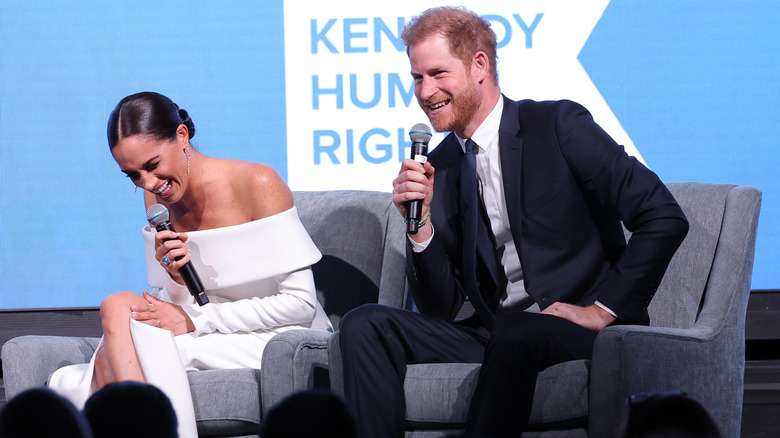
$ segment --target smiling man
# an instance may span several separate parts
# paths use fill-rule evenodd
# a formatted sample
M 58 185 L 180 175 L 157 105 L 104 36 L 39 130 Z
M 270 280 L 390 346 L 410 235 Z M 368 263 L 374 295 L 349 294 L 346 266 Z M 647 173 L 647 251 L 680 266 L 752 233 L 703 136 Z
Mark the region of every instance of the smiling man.
M 687 232 L 688 222 L 675 200 L 655 174 L 625 152 L 593 120 L 587 110 L 573 102 L 514 101 L 501 94 L 496 69 L 496 37 L 488 22 L 470 11 L 458 8 L 433 8 L 408 23 L 402 35 L 408 49 L 417 100 L 436 130 L 452 132 L 431 153 L 425 165 L 406 158 L 394 185 L 393 200 L 402 215 L 409 200 L 424 201 L 418 233 L 407 236 L 407 279 L 419 313 L 377 305 L 365 305 L 345 315 L 341 325 L 340 343 L 343 356 L 346 399 L 357 416 L 360 437 L 401 437 L 404 433 L 405 407 L 403 386 L 406 364 L 434 362 L 483 363 L 467 420 L 466 436 L 519 437 L 529 419 L 537 374 L 554 363 L 590 358 L 597 332 L 615 323 L 648 324 L 647 308 L 671 258 Z M 476 311 L 469 319 L 457 320 L 457 314 L 467 298 Z M 626 243 L 620 223 L 633 233 Z

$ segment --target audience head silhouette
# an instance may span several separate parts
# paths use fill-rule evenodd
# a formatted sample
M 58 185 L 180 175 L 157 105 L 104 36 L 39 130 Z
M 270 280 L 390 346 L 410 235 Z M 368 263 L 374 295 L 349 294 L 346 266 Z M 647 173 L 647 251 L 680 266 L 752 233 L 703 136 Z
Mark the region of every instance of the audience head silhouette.
M 707 411 L 700 403 L 681 392 L 669 392 L 667 393 L 640 393 L 631 396 L 627 402 L 629 409 L 623 425 L 622 438 L 721 438 L 721 434 L 715 421 Z
M 7 438 L 51 437 L 70 438 L 92 438 L 92 434 L 85 418 L 71 402 L 46 387 L 29 389 L 17 395 L 6 403 L 0 411 L 0 437 Z
M 304 438 L 308 437 L 327 438 L 356 438 L 356 431 L 354 419 L 342 398 L 333 392 L 322 390 L 310 390 L 296 393 L 287 397 L 270 409 L 263 422 L 260 434 L 262 438 Z
M 107 384 L 91 396 L 85 404 L 84 413 L 92 429 L 94 438 L 174 438 L 178 437 L 176 414 L 168 397 L 159 389 L 152 385 L 130 381 Z

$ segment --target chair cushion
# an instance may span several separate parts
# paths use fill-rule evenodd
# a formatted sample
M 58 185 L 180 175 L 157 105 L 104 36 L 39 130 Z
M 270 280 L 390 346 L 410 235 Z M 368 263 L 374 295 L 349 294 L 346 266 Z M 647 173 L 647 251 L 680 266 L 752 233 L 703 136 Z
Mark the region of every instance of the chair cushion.
M 460 428 L 465 424 L 468 408 L 468 402 L 471 398 L 476 385 L 480 364 L 466 363 L 426 363 L 408 365 L 404 385 L 406 404 L 407 420 L 413 428 L 436 428 L 445 427 Z
M 590 376 L 590 360 L 576 360 L 554 365 L 546 369 L 538 375 L 529 424 L 529 429 L 535 429 L 535 425 L 545 425 L 545 428 L 555 425 L 561 428 L 583 427 L 587 425 L 588 409 L 588 392 Z
M 261 420 L 260 407 L 260 370 L 254 369 L 233 369 L 231 370 L 216 370 L 196 371 L 188 373 L 192 394 L 199 436 L 232 436 L 253 435 L 258 433 Z
M 407 420 L 411 428 L 462 428 L 465 424 L 468 411 L 468 402 L 471 398 L 477 382 L 480 364 L 459 364 L 455 363 L 437 364 L 408 364 L 404 387 L 406 402 Z M 548 426 L 553 425 L 566 428 L 581 427 L 587 425 L 588 405 L 588 388 L 590 361 L 580 360 L 557 364 L 548 368 L 539 374 L 535 391 L 529 427 L 535 429 L 542 425 Z

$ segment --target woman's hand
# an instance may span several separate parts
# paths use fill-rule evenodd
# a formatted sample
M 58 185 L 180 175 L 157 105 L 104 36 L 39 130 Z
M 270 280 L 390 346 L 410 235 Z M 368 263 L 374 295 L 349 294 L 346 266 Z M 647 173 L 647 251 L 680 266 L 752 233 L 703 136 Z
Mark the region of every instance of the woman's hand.
M 194 325 L 189 317 L 180 306 L 157 299 L 144 290 L 143 297 L 148 304 L 144 305 L 131 305 L 132 318 L 140 322 L 156 327 L 169 330 L 175 335 L 177 335 L 191 332 L 195 330 Z
M 178 233 L 168 230 L 164 230 L 156 233 L 155 238 L 155 257 L 169 274 L 174 281 L 180 284 L 185 284 L 179 272 L 180 268 L 190 261 L 190 252 L 186 245 L 187 237 L 186 233 Z

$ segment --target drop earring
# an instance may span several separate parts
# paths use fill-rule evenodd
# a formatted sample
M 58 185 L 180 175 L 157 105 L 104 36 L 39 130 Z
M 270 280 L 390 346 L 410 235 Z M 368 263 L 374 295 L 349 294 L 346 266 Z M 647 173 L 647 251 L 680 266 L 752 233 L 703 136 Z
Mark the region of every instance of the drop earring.
M 190 172 L 190 159 L 189 146 L 186 150 L 187 158 L 187 174 L 191 173 Z

